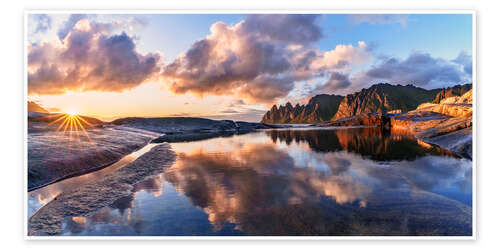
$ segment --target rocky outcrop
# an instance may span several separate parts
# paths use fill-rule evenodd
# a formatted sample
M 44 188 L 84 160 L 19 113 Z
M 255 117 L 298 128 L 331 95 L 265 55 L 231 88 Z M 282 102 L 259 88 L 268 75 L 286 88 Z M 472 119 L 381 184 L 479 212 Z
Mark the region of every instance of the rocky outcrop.
M 213 120 L 204 118 L 182 117 L 166 117 L 152 118 L 130 117 L 128 118 L 123 118 L 112 121 L 111 123 L 117 125 L 121 125 L 150 131 L 160 133 L 164 133 L 197 132 L 207 132 L 224 131 L 237 130 L 237 125 L 234 121 L 228 120 Z
M 441 100 L 440 104 L 430 103 L 424 103 L 420 105 L 417 109 L 418 112 L 428 111 L 437 113 L 453 117 L 471 117 L 473 111 L 472 100 L 473 96 L 472 89 L 460 96 L 455 96 L 446 98 Z
M 457 96 L 461 96 L 467 92 L 472 89 L 472 84 L 464 84 L 462 85 L 457 85 L 442 90 L 437 93 L 435 98 L 432 102 L 436 104 L 441 103 L 441 101 L 447 98 Z
M 441 100 L 440 104 L 426 103 L 422 104 L 415 110 L 405 114 L 397 115 L 391 118 L 390 122 L 392 129 L 403 130 L 407 130 L 418 138 L 430 143 L 435 144 L 468 158 L 472 158 L 472 145 L 473 141 L 472 130 L 472 97 L 473 99 L 472 90 L 470 90 L 458 97 L 450 97 Z
M 393 85 L 384 83 L 374 85 L 367 89 L 363 89 L 360 91 L 346 96 L 339 106 L 338 110 L 332 120 L 337 120 L 366 113 L 371 113 L 375 112 L 380 113 L 387 113 L 396 109 L 400 113 L 416 109 L 421 103 L 432 101 L 439 89 L 428 90 L 410 85 Z
M 279 107 L 275 105 L 264 115 L 261 121 L 263 123 L 274 124 L 297 123 L 318 123 L 330 120 L 336 113 L 340 103 L 344 97 L 337 95 L 320 94 L 313 97 L 309 100 L 308 104 L 302 105 L 297 104 L 294 106 L 288 102 L 285 106 L 280 105 Z

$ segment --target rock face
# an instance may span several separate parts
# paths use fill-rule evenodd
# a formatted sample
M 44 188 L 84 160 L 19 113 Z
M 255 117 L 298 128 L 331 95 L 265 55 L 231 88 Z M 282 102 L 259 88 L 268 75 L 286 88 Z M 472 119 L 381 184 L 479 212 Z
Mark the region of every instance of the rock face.
M 297 104 L 293 107 L 291 103 L 288 103 L 284 106 L 279 105 L 279 109 L 275 104 L 263 117 L 261 122 L 271 124 L 298 123 L 318 123 L 328 121 L 336 114 L 340 103 L 344 97 L 339 95 L 333 95 L 321 94 L 313 97 L 309 100 L 308 104 L 302 105 Z
M 338 111 L 332 119 L 333 121 L 365 113 L 370 113 L 374 112 L 381 113 L 387 113 L 394 110 L 397 110 L 401 113 L 416 109 L 421 103 L 431 102 L 440 90 L 438 89 L 428 90 L 410 85 L 403 86 L 384 83 L 385 84 L 376 84 L 367 89 L 363 89 L 360 91 L 346 96 L 339 106 Z
M 473 112 L 472 101 L 473 96 L 472 93 L 472 89 L 460 96 L 455 96 L 446 98 L 441 100 L 440 104 L 428 103 L 424 103 L 420 105 L 417 109 L 417 111 L 421 112 L 425 111 L 429 111 L 449 116 L 454 117 L 471 117 Z
M 422 104 L 415 110 L 405 114 L 397 115 L 391 118 L 390 123 L 392 129 L 406 130 L 413 134 L 418 138 L 430 143 L 438 145 L 460 155 L 464 156 L 468 158 L 472 158 L 472 145 L 473 141 L 472 130 L 472 117 L 473 113 L 472 104 L 472 90 L 470 90 L 458 97 L 449 97 L 441 100 L 440 104 L 426 103 Z
M 462 85 L 458 85 L 444 89 L 437 93 L 435 98 L 433 102 L 433 103 L 437 104 L 442 102 L 441 101 L 447 98 L 456 96 L 460 96 L 472 89 L 472 84 L 464 84 Z
M 31 101 L 28 101 L 28 105 L 27 106 L 28 112 L 32 112 L 45 113 L 51 113 L 39 105 L 35 102 Z

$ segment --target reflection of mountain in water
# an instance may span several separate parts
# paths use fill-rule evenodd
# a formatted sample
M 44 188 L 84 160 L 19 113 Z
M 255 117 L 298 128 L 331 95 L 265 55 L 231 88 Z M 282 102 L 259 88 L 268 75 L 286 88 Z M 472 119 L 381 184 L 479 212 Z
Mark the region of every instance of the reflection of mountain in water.
M 387 167 L 380 167 L 370 160 L 358 159 L 350 153 L 323 153 L 316 155 L 315 163 L 323 162 L 329 166 L 327 172 L 301 165 L 283 149 L 279 149 L 272 143 L 264 144 L 247 144 L 229 153 L 210 153 L 201 149 L 190 153 L 180 153 L 176 164 L 163 174 L 163 178 L 169 182 L 180 192 L 184 193 L 194 205 L 203 209 L 217 231 L 227 222 L 236 224 L 238 229 L 249 235 L 443 235 L 457 235 L 470 234 L 471 226 L 470 208 L 458 202 L 430 192 L 433 187 L 462 178 L 463 168 L 456 166 L 448 166 L 450 158 L 444 160 L 429 156 L 430 152 L 415 146 L 409 148 L 422 150 L 422 152 L 409 154 L 415 160 L 419 154 L 428 156 L 416 160 L 412 163 L 406 162 Z M 308 135 L 321 145 L 323 140 L 306 131 L 298 131 L 302 134 Z M 371 180 L 367 181 L 354 178 L 353 171 Z M 398 146 L 386 141 L 387 148 Z M 362 141 L 355 145 L 364 145 Z M 335 151 L 327 148 L 323 151 Z
M 266 132 L 276 144 L 277 141 L 284 142 L 288 145 L 293 141 L 297 143 L 302 142 L 307 142 L 310 148 L 317 152 L 329 152 L 344 151 L 353 152 L 377 161 L 412 160 L 427 155 L 445 155 L 459 157 L 451 152 L 428 144 L 416 139 L 410 135 L 406 135 L 402 133 L 392 133 L 381 128 L 356 128 L 351 129 L 325 130 L 272 130 Z

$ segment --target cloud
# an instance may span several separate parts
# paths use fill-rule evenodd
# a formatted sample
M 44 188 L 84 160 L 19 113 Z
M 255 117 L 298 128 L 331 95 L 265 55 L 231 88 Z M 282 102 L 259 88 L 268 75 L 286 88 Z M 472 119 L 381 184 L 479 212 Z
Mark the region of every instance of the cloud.
M 33 22 L 32 34 L 41 33 L 43 33 L 50 29 L 52 26 L 52 20 L 49 15 L 43 14 L 31 14 L 30 17 L 33 18 L 29 21 Z
M 76 23 L 82 19 L 87 18 L 87 15 L 85 14 L 71 14 L 67 20 L 62 24 L 62 27 L 60 27 L 57 33 L 58 36 L 60 40 L 63 40 L 75 25 Z
M 338 90 L 343 89 L 350 87 L 352 83 L 349 78 L 349 77 L 350 76 L 340 72 L 333 72 L 328 80 L 328 81 L 321 85 L 316 87 L 312 92 L 315 94 L 334 93 L 336 93 Z
M 253 107 L 246 105 L 241 99 L 237 99 L 230 102 L 226 107 L 226 108 L 220 111 L 215 114 L 207 116 L 202 116 L 205 118 L 221 120 L 222 119 L 227 120 L 244 121 L 253 122 L 260 119 L 264 115 L 267 110 L 263 109 L 257 109 Z
M 463 68 L 464 72 L 465 72 L 471 76 L 472 76 L 473 65 L 472 64 L 472 55 L 464 51 L 462 51 L 457 57 L 457 58 L 451 61 L 463 66 Z
M 317 41 L 323 36 L 317 22 L 317 15 L 250 15 L 244 20 L 232 26 L 219 22 L 214 23 L 210 29 L 211 33 L 203 39 L 197 41 L 185 52 L 164 68 L 162 75 L 171 89 L 175 93 L 183 93 L 190 92 L 200 95 L 208 94 L 223 95 L 236 95 L 251 103 L 258 102 L 271 103 L 287 95 L 294 87 L 295 82 L 312 78 L 343 69 L 349 68 L 352 64 L 363 63 L 370 59 L 370 54 L 365 43 L 359 41 L 358 46 L 348 45 L 338 45 L 335 49 L 328 51 L 321 51 L 309 43 Z
M 80 15 L 72 15 L 65 23 L 59 33 L 59 37 L 64 37 L 60 44 L 42 43 L 28 47 L 28 90 L 29 94 L 35 93 L 40 94 L 62 94 L 69 90 L 82 91 L 101 91 L 118 92 L 135 87 L 156 74 L 160 69 L 160 55 L 156 53 L 141 54 L 136 49 L 135 42 L 133 38 L 124 32 L 120 34 L 109 34 L 114 25 L 107 23 L 90 22 Z M 70 29 L 66 27 L 73 23 L 75 24 Z
M 463 67 L 454 61 L 464 59 L 460 56 L 452 62 L 441 58 L 432 57 L 429 53 L 417 52 L 412 52 L 407 58 L 403 60 L 393 57 L 383 57 L 368 70 L 359 72 L 351 80 L 357 85 L 369 85 L 381 82 L 412 84 L 423 87 L 438 87 L 447 86 L 453 83 L 462 83 L 471 81 L 470 75 L 465 71 Z
M 255 33 L 262 37 L 272 40 L 287 42 L 294 44 L 308 44 L 317 41 L 323 37 L 322 31 L 318 25 L 317 20 L 318 15 L 298 15 L 282 14 L 280 15 L 249 15 L 248 17 L 242 25 L 242 29 L 249 33 Z
M 348 17 L 349 21 L 353 24 L 357 24 L 366 23 L 374 25 L 375 24 L 390 24 L 395 23 L 399 24 L 403 27 L 406 27 L 408 22 L 408 15 L 404 14 L 350 14 L 352 15 L 348 15 Z

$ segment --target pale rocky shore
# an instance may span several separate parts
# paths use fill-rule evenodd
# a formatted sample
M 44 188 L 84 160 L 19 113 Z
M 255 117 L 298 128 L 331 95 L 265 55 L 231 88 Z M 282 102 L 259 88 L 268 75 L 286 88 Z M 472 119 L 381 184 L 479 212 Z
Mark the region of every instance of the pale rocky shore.
M 164 143 L 156 146 L 146 153 L 127 165 L 107 175 L 101 179 L 85 184 L 83 186 L 63 192 L 35 213 L 28 221 L 28 235 L 52 235 L 62 233 L 63 220 L 67 217 L 74 217 L 85 216 L 113 203 L 113 202 L 132 193 L 133 185 L 159 173 L 170 166 L 176 160 L 176 155 L 171 149 L 170 145 Z
M 451 97 L 441 100 L 439 104 L 427 103 L 421 104 L 416 110 L 403 114 L 398 115 L 391 117 L 390 123 L 392 129 L 403 129 L 409 131 L 421 140 L 434 144 L 468 158 L 472 158 L 472 152 L 473 134 L 472 136 L 473 110 L 472 103 L 473 95 L 472 90 L 470 90 L 459 97 Z

